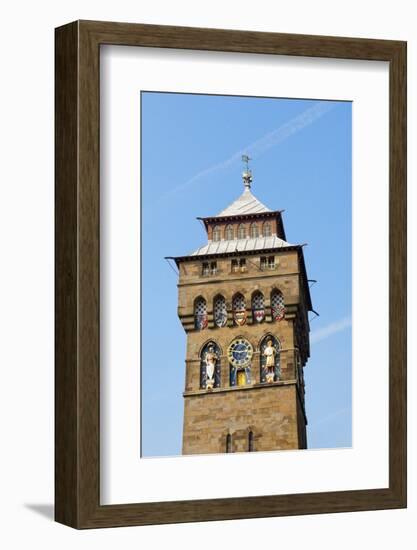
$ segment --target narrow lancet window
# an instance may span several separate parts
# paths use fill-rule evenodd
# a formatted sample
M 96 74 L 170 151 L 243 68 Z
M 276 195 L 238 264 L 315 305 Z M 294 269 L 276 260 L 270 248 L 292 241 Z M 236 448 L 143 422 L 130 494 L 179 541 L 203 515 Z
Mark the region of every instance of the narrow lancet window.
M 246 307 L 245 300 L 242 294 L 238 293 L 233 298 L 232 304 L 234 325 L 241 326 L 246 323 Z
M 220 226 L 215 226 L 213 229 L 213 241 L 220 241 L 221 239 L 221 230 Z
M 198 330 L 202 330 L 206 328 L 208 323 L 207 310 L 207 304 L 205 299 L 201 297 L 196 299 L 194 307 L 194 312 L 195 328 Z
M 225 239 L 228 240 L 233 240 L 234 238 L 234 230 L 233 225 L 228 225 L 226 226 L 225 235 Z
M 263 224 L 263 235 L 264 237 L 268 237 L 271 236 L 272 233 L 271 228 L 271 223 L 268 221 Z
M 214 321 L 216 326 L 220 328 L 225 326 L 227 321 L 227 314 L 226 303 L 225 299 L 221 294 L 215 298 L 213 306 L 214 314 Z
M 238 228 L 238 239 L 245 239 L 246 237 L 246 227 L 244 224 L 240 224 Z
M 254 438 L 253 433 L 251 430 L 248 435 L 248 450 L 249 452 L 253 452 L 254 450 Z
M 281 321 L 285 316 L 285 307 L 283 295 L 281 291 L 274 289 L 271 294 L 271 313 L 273 321 Z
M 263 321 L 265 317 L 264 296 L 259 290 L 253 294 L 252 299 L 252 317 L 254 323 L 259 323 Z

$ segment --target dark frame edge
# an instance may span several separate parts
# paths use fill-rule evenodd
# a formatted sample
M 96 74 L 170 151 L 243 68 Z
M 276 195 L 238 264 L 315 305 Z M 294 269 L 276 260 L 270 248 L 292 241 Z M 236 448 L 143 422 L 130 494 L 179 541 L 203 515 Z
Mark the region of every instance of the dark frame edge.
M 281 495 L 277 496 L 271 495 L 257 497 L 163 502 L 136 504 L 98 506 L 93 514 L 79 525 L 80 529 L 106 528 L 181 523 L 216 521 L 243 519 L 256 519 L 270 517 L 283 517 L 299 515 L 310 515 L 382 510 L 406 508 L 406 504 L 403 498 L 390 489 L 373 489 L 322 493 Z
M 78 434 L 78 416 L 79 408 L 77 387 L 78 383 L 78 367 L 77 310 L 78 254 L 77 250 L 78 232 L 77 222 L 78 178 L 78 23 L 74 22 L 55 30 L 55 521 L 74 527 L 79 526 L 78 515 L 78 479 L 79 475 L 78 452 L 79 441 Z
M 407 42 L 397 42 L 393 48 L 390 64 L 389 81 L 389 183 L 389 298 L 390 309 L 389 316 L 389 393 L 389 471 L 390 487 L 397 497 L 403 508 L 407 507 Z

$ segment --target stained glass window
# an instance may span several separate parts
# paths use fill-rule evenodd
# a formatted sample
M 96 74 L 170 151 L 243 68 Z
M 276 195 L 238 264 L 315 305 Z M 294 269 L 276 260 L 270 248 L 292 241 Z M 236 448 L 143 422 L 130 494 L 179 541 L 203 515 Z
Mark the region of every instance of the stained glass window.
M 264 302 L 264 298 L 263 294 L 259 291 L 258 291 L 253 294 L 252 299 L 252 316 L 254 322 L 261 322 L 264 320 L 265 314 Z
M 227 321 L 227 316 L 226 301 L 223 296 L 220 295 L 215 298 L 214 303 L 214 319 L 216 326 L 221 327 L 225 326 Z
M 241 293 L 234 295 L 232 303 L 233 314 L 233 318 L 235 325 L 240 326 L 244 325 L 246 322 L 246 308 L 245 299 Z
M 194 307 L 195 325 L 196 330 L 204 330 L 207 326 L 207 307 L 206 300 L 201 297 L 196 299 Z
M 271 295 L 271 309 L 272 319 L 275 321 L 280 321 L 284 318 L 285 314 L 285 308 L 284 299 L 282 293 L 278 290 L 274 290 Z
M 264 308 L 264 298 L 262 293 L 261 292 L 257 292 L 253 295 L 252 302 L 252 308 L 255 309 L 260 309 Z
M 233 298 L 233 310 L 236 311 L 240 311 L 245 309 L 245 300 L 242 294 L 238 293 L 240 294 L 236 294 Z

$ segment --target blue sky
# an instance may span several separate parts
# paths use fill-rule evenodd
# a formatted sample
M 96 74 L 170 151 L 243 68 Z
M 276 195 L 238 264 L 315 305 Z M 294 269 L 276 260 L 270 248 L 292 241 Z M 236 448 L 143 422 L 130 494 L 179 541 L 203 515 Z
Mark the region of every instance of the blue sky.
M 245 151 L 252 157 L 251 166 L 254 178 L 252 190 L 256 197 L 272 210 L 285 209 L 283 216 L 288 242 L 296 244 L 309 243 L 304 249 L 308 277 L 319 281 L 311 287 L 313 307 L 320 315 L 311 322 L 311 357 L 305 369 L 308 448 L 351 447 L 351 103 L 304 100 L 141 92 L 142 138 L 142 456 L 181 455 L 185 345 L 185 334 L 177 316 L 177 277 L 163 257 L 185 255 L 206 242 L 206 232 L 196 217 L 214 215 L 233 201 L 243 191 L 240 155 Z

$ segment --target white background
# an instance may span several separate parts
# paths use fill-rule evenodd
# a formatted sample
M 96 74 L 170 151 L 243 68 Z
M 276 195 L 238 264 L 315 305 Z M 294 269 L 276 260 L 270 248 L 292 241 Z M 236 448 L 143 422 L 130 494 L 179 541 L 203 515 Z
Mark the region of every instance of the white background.
M 417 363 L 417 340 L 413 335 L 417 327 L 415 285 L 409 284 L 409 326 L 411 335 L 409 349 L 409 509 L 405 510 L 257 520 L 77 532 L 51 522 L 53 495 L 53 88 L 53 27 L 78 18 L 306 33 L 409 40 L 409 221 L 410 281 L 416 281 L 417 228 L 416 157 L 412 152 L 416 150 L 417 64 L 417 25 L 412 2 L 332 2 L 323 0 L 284 2 L 227 2 L 214 0 L 197 2 L 146 2 L 73 0 L 69 2 L 13 2 L 2 6 L 2 73 L 0 125 L 2 159 L 0 164 L 2 196 L 0 203 L 1 266 L 0 305 L 2 382 L 0 387 L 1 453 L 0 542 L 4 548 L 92 548 L 149 548 L 206 548 L 230 544 L 244 548 L 284 545 L 294 548 L 342 549 L 371 546 L 386 549 L 416 547 L 415 521 L 417 510 L 416 449 L 417 379 L 414 367 Z
M 169 500 L 237 497 L 273 494 L 378 488 L 388 487 L 388 142 L 388 64 L 381 62 L 334 60 L 200 52 L 109 46 L 101 50 L 101 201 L 101 273 L 101 350 L 101 503 L 107 504 Z M 138 422 L 139 400 L 139 248 L 139 180 L 140 123 L 139 94 L 140 89 L 181 92 L 238 94 L 352 100 L 353 210 L 353 371 L 353 449 L 316 449 L 309 451 L 139 459 L 140 427 Z M 276 471 L 276 476 L 247 475 L 248 471 Z M 203 471 L 216 471 L 216 477 L 200 476 Z M 369 342 L 379 342 L 373 349 L 369 350 Z M 373 261 L 369 262 L 369 250 L 373 252 Z M 369 224 L 369 208 L 374 212 Z M 313 387 L 306 391 L 321 391 Z

